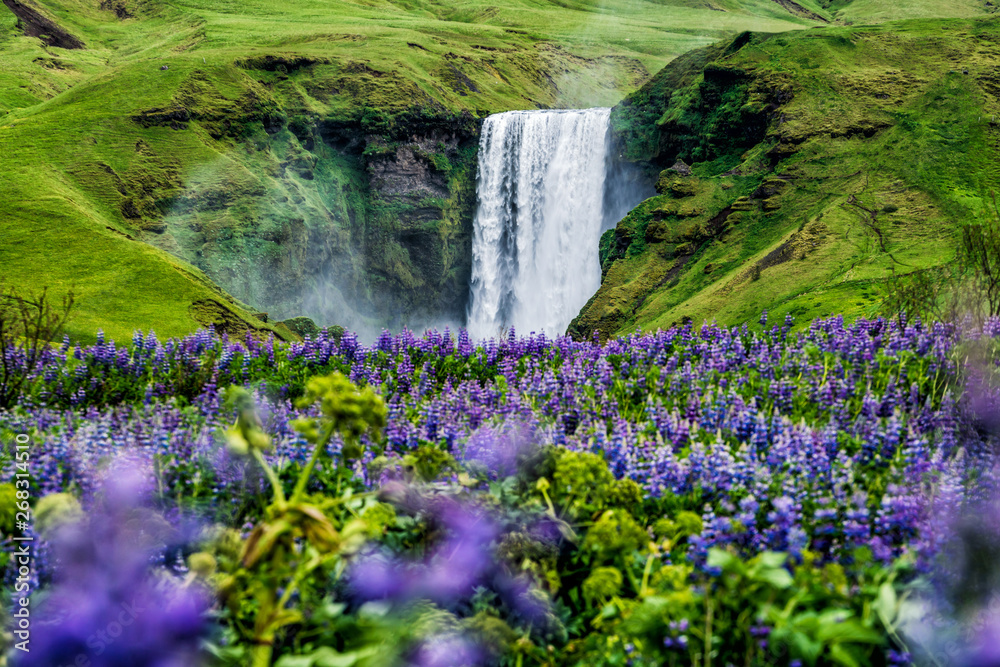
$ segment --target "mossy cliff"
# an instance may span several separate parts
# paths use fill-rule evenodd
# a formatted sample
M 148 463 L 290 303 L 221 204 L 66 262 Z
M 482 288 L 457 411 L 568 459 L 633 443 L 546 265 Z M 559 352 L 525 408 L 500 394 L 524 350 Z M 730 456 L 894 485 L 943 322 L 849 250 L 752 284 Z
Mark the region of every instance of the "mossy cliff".
M 748 34 L 680 57 L 612 111 L 612 121 L 623 156 L 662 168 L 655 197 L 641 204 L 601 240 L 602 286 L 571 326 L 572 334 L 587 338 L 595 329 L 605 336 L 711 318 L 728 325 L 755 319 L 766 309 L 773 320 L 789 314 L 801 319 L 836 313 L 849 317 L 877 312 L 890 270 L 906 274 L 953 261 L 959 225 L 987 214 L 990 193 L 1000 186 L 1000 22 L 992 18 L 961 20 L 924 20 L 863 27 L 833 27 L 775 35 Z
M 463 316 L 469 281 L 479 120 L 468 114 L 420 116 L 403 113 L 388 123 L 380 116 L 376 122 L 359 114 L 345 118 L 318 118 L 299 113 L 270 128 L 255 128 L 246 139 L 253 150 L 239 159 L 205 166 L 169 195 L 169 208 L 144 220 L 140 238 L 204 269 L 229 292 L 282 320 L 303 313 L 322 323 L 340 323 L 370 333 L 380 327 L 440 319 L 457 321 Z

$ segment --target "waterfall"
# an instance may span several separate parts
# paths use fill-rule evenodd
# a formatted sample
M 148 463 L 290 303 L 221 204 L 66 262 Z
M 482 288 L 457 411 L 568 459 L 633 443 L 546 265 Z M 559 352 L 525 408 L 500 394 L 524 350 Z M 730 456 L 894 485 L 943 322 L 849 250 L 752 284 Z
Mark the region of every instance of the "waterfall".
M 512 326 L 522 333 L 534 331 L 560 336 L 601 284 L 598 248 L 609 205 L 619 209 L 621 197 L 604 195 L 609 166 L 609 108 L 569 111 L 515 111 L 490 116 L 484 122 L 479 149 L 478 206 L 474 223 L 472 284 L 467 327 L 474 338 L 495 336 L 502 328 Z

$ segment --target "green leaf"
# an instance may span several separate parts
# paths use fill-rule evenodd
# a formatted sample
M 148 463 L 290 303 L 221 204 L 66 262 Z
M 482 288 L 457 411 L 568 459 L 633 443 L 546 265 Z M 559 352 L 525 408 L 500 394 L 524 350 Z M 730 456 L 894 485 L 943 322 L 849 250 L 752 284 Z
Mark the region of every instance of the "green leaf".
M 707 560 L 707 566 L 718 568 L 726 572 L 741 574 L 745 574 L 746 570 L 745 566 L 735 555 L 717 548 L 711 548 L 708 553 Z
M 768 568 L 757 573 L 754 579 L 770 584 L 773 587 L 779 589 L 788 589 L 794 582 L 793 577 L 788 571 L 780 567 L 775 569 Z
M 618 607 L 612 602 L 608 602 L 602 609 L 600 613 L 601 618 L 608 619 L 614 618 L 618 616 Z
M 500 482 L 489 482 L 489 491 L 490 495 L 499 500 L 503 500 L 504 488 Z
M 788 554 L 768 551 L 760 554 L 754 559 L 761 567 L 769 569 L 782 568 L 787 560 Z
M 883 635 L 864 626 L 853 618 L 837 623 L 824 624 L 816 635 L 818 639 L 826 643 L 846 642 L 853 643 L 881 644 L 885 641 Z
M 822 651 L 823 646 L 822 643 L 815 641 L 806 635 L 800 632 L 793 632 L 790 637 L 790 643 L 794 648 L 798 656 L 808 665 L 815 665 Z
M 250 445 L 244 437 L 242 432 L 238 427 L 233 427 L 224 431 L 224 435 L 227 445 L 228 451 L 235 456 L 247 456 L 249 453 Z
M 894 627 L 894 623 L 898 613 L 898 598 L 895 590 L 893 586 L 890 582 L 885 582 L 880 586 L 877 598 L 873 604 L 873 608 L 886 628 L 891 631 Z
M 814 612 L 806 611 L 795 616 L 792 621 L 791 624 L 796 631 L 807 632 L 811 635 L 815 635 L 822 625 L 821 621 Z M 830 623 L 835 622 L 830 619 Z
M 574 543 L 578 541 L 578 536 L 570 524 L 557 518 L 554 522 L 558 530 L 564 539 Z
M 322 606 L 322 612 L 325 617 L 332 619 L 341 616 L 348 606 L 344 603 L 336 602 L 328 602 Z
M 351 667 L 357 663 L 360 658 L 360 654 L 355 652 L 344 654 L 339 654 L 329 647 L 323 647 L 316 652 L 317 657 L 315 663 L 315 667 Z
M 285 655 L 275 663 L 275 667 L 313 667 L 315 661 L 313 655 L 297 656 Z
M 346 653 L 339 653 L 329 647 L 324 646 L 307 655 L 291 656 L 284 656 L 276 662 L 275 667 L 352 667 L 363 657 L 371 653 L 370 651 Z
M 283 609 L 273 617 L 269 625 L 269 626 L 273 631 L 285 626 L 301 622 L 303 618 L 302 614 L 299 611 L 290 609 Z
M 850 649 L 840 644 L 835 644 L 830 647 L 829 653 L 832 660 L 843 667 L 860 667 L 860 663 L 855 657 Z

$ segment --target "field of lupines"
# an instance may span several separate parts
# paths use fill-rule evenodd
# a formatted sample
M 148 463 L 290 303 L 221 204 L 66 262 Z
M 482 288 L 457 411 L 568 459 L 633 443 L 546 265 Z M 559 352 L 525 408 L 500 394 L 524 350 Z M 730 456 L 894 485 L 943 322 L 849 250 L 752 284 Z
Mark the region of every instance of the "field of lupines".
M 996 664 L 1000 617 L 990 596 L 996 573 L 970 564 L 999 549 L 994 430 L 1000 420 L 994 377 L 1000 320 L 976 326 L 826 319 L 791 334 L 792 322 L 770 327 L 765 315 L 758 326 L 678 328 L 599 344 L 514 334 L 476 344 L 464 333 L 384 334 L 371 347 L 329 331 L 302 343 L 227 339 L 206 331 L 168 342 L 138 332 L 128 346 L 106 341 L 51 349 L 14 409 L 0 413 L 3 442 L 30 435 L 30 466 L 7 457 L 1 489 L 15 508 L 17 474 L 27 469 L 33 555 L 30 576 L 18 579 L 13 508 L 1 514 L 9 614 L 31 592 L 31 652 L 9 650 L 14 665 L 238 665 L 298 667 L 389 665 L 815 665 Z M 6 638 L 12 646 L 22 639 L 15 619 Z

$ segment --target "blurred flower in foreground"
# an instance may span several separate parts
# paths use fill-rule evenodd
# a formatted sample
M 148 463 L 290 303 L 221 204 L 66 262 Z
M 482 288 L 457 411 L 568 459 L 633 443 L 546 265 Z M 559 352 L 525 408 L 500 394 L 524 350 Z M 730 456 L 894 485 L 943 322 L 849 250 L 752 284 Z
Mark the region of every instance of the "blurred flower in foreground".
M 1000 616 L 994 616 L 989 623 L 980 628 L 973 640 L 962 663 L 963 667 L 1000 667 Z
M 1000 667 L 1000 501 L 985 504 L 959 524 L 959 541 L 961 546 L 954 555 L 959 566 L 958 577 L 951 589 L 951 606 L 962 621 L 962 633 L 964 647 L 961 659 L 956 662 L 964 667 Z
M 483 650 L 474 643 L 458 635 L 444 635 L 432 637 L 423 641 L 415 650 L 407 663 L 407 667 L 476 667 L 482 664 L 486 657 Z
M 919 664 L 953 665 L 957 667 L 1000 667 L 1000 501 L 970 504 L 960 515 L 952 516 L 943 530 L 951 532 L 942 559 L 932 578 L 934 585 L 926 594 L 908 603 L 901 626 L 908 641 L 912 643 Z
M 24 667 L 53 667 L 65 665 L 87 665 L 91 667 L 187 667 L 199 664 L 198 643 L 206 628 L 204 614 L 208 604 L 205 594 L 193 587 L 184 587 L 164 570 L 155 574 L 149 565 L 174 537 L 172 528 L 161 516 L 143 506 L 143 474 L 127 469 L 110 476 L 86 518 L 60 522 L 48 530 L 56 560 L 55 585 L 34 614 L 29 653 L 21 655 L 18 664 Z
M 537 437 L 530 425 L 516 420 L 511 420 L 498 425 L 484 425 L 480 427 L 469 436 L 462 457 L 467 463 L 477 463 L 489 471 L 494 478 L 502 478 L 516 474 L 520 468 L 520 464 L 538 448 Z
M 429 551 L 422 561 L 406 562 L 394 557 L 369 554 L 359 559 L 350 576 L 352 590 L 357 600 L 387 599 L 401 601 L 420 599 L 432 600 L 446 605 L 471 594 L 475 586 L 486 583 L 495 566 L 493 544 L 499 533 L 491 519 L 483 513 L 442 496 L 432 500 L 425 509 L 432 523 L 443 532 L 443 539 Z

